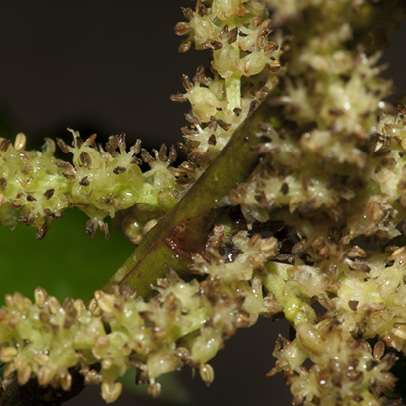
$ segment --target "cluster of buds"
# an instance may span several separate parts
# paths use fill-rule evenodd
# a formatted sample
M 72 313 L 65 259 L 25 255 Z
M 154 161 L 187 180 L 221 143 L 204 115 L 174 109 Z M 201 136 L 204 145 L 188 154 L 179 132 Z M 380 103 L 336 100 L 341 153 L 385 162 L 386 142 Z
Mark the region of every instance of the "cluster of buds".
M 341 262 L 331 258 L 316 262 L 313 266 L 301 264 L 290 265 L 272 261 L 267 264 L 268 274 L 264 286 L 284 308 L 284 314 L 295 328 L 296 338 L 291 341 L 281 338 L 274 352 L 277 362 L 268 376 L 283 371 L 291 388 L 296 404 L 329 404 L 333 399 L 344 404 L 355 402 L 364 405 L 382 405 L 388 390 L 392 392 L 397 378 L 389 371 L 397 359 L 397 354 L 406 350 L 405 274 L 406 247 L 387 246 L 384 253 L 368 252 L 356 246 L 347 251 L 347 258 Z M 315 301 L 319 306 L 319 314 L 313 309 Z M 303 365 L 306 359 L 311 360 L 311 367 Z
M 403 220 L 406 204 L 404 175 L 406 171 L 403 155 L 405 150 L 404 132 L 405 124 L 404 114 L 405 106 L 398 105 L 400 112 L 395 115 L 383 114 L 374 127 L 375 132 L 368 137 L 368 146 L 362 150 L 352 148 L 353 157 L 358 157 L 353 164 L 336 161 L 333 156 L 319 156 L 319 151 L 311 152 L 303 142 L 297 142 L 296 134 L 289 131 L 283 132 L 283 136 L 269 125 L 262 125 L 262 131 L 269 141 L 259 146 L 258 151 L 263 157 L 262 162 L 248 181 L 240 184 L 230 195 L 235 204 L 240 204 L 245 217 L 250 221 L 267 222 L 275 208 L 284 209 L 280 216 L 299 231 L 303 240 L 299 246 L 292 247 L 294 251 L 308 249 L 316 238 L 319 243 L 323 240 L 328 244 L 330 253 L 346 251 L 348 242 L 359 236 L 371 237 L 375 235 L 380 241 L 399 235 L 398 223 Z M 337 143 L 334 148 L 344 154 L 348 146 Z M 308 224 L 311 218 L 325 219 L 323 225 L 319 221 Z M 324 137 L 320 134 L 320 142 L 331 134 L 326 133 Z M 286 162 L 295 162 L 287 170 Z M 332 236 L 332 229 L 336 230 Z
M 381 101 L 391 91 L 391 83 L 379 76 L 382 69 L 377 63 L 379 55 L 366 53 L 365 48 L 347 49 L 347 43 L 354 35 L 354 22 L 368 2 L 326 1 L 314 8 L 314 2 L 270 2 L 276 21 L 286 23 L 295 38 L 286 57 L 288 70 L 279 83 L 282 96 L 274 98 L 271 103 L 282 112 L 283 121 L 263 123 L 258 130 L 268 140 L 256 148 L 262 160 L 250 178 L 231 192 L 231 200 L 239 205 L 250 227 L 259 228 L 258 222 L 268 225 L 276 218 L 284 224 L 288 242 L 281 247 L 280 261 L 269 261 L 265 287 L 283 307 L 284 315 L 294 327 L 296 337 L 291 342 L 282 338 L 274 353 L 278 360 L 269 377 L 282 370 L 294 396 L 294 404 L 317 405 L 343 404 L 384 405 L 386 392 L 394 389 L 396 378 L 389 371 L 397 359 L 396 351 L 405 353 L 406 330 L 404 305 L 405 277 L 405 247 L 396 243 L 406 214 L 404 188 L 405 106 L 399 105 L 395 108 Z M 308 21 L 317 21 L 310 36 L 304 35 L 304 25 L 295 18 L 304 11 Z M 380 247 L 386 244 L 384 252 L 369 252 L 365 245 L 372 239 Z M 368 340 L 378 340 L 372 348 Z M 310 367 L 303 363 L 310 360 Z
M 196 279 L 186 283 L 173 272 L 157 282 L 158 295 L 146 302 L 125 286 L 121 290 L 116 286 L 110 294 L 98 290 L 87 306 L 80 300 L 66 299 L 63 304 L 40 288 L 35 289 L 35 303 L 18 293 L 6 296 L 6 306 L 0 309 L 0 361 L 7 363 L 2 384 L 6 389 L 15 375 L 19 385 L 25 385 L 31 377 L 37 377 L 39 385 L 44 387 L 49 385 L 69 392 L 72 384 L 71 368 L 76 368 L 83 375 L 85 384 L 101 384 L 102 396 L 107 403 L 113 402 L 120 396 L 122 384 L 116 380 L 132 366 L 137 367 L 136 382 L 148 384 L 150 393 L 156 397 L 160 391 L 160 386 L 156 379 L 161 375 L 178 369 L 185 364 L 199 371 L 204 382 L 209 385 L 214 377 L 213 368 L 207 363 L 223 346 L 223 342 L 231 336 L 238 327 L 250 327 L 261 314 L 271 315 L 281 311 L 282 307 L 274 301 L 272 295 L 262 296 L 262 280 L 265 274 L 264 262 L 278 253 L 278 243 L 275 238 L 263 239 L 257 235 L 249 239 L 245 231 L 226 243 L 235 245 L 234 252 L 245 251 L 230 262 L 228 256 L 219 254 L 218 248 L 224 247 L 224 238 L 211 246 L 211 258 L 205 262 L 200 256 L 195 259 L 194 270 L 208 275 L 200 284 Z
M 343 342 L 342 329 L 332 320 L 325 323 L 320 323 L 316 328 L 306 323 L 298 324 L 296 328 L 298 339 L 291 341 L 281 338 L 277 345 L 273 355 L 278 358 L 276 365 L 267 375 L 272 376 L 280 371 L 284 371 L 288 382 L 291 386 L 294 405 L 304 404 L 313 405 L 319 404 L 324 406 L 337 404 L 348 405 L 356 404 L 365 405 L 379 405 L 386 404 L 385 391 L 394 389 L 396 378 L 388 371 L 394 365 L 396 357 L 392 352 L 383 356 L 385 347 L 383 341 L 378 341 L 372 349 L 368 341 L 351 339 Z M 310 350 L 313 364 L 309 367 L 301 365 L 301 361 L 308 356 Z
M 383 68 L 377 64 L 379 54 L 367 55 L 362 48 L 347 49 L 346 44 L 355 34 L 352 30 L 353 21 L 362 11 L 362 4 L 353 5 L 343 20 L 341 11 L 353 2 L 344 1 L 328 2 L 328 6 L 313 7 L 305 2 L 299 3 L 291 17 L 285 4 L 271 2 L 275 12 L 275 18 L 283 20 L 297 39 L 290 44 L 290 50 L 285 57 L 290 68 L 279 84 L 283 96 L 273 98 L 272 103 L 280 109 L 283 120 L 276 125 L 270 122 L 262 124 L 260 131 L 267 141 L 257 147 L 263 161 L 249 180 L 239 185 L 231 194 L 234 203 L 241 205 L 243 213 L 249 221 L 266 222 L 274 209 L 285 208 L 284 220 L 296 228 L 309 247 L 315 239 L 326 241 L 330 252 L 342 252 L 340 246 L 361 235 L 368 237 L 375 235 L 380 239 L 393 238 L 399 233 L 396 227 L 403 217 L 402 196 L 404 165 L 403 159 L 404 149 L 404 106 L 399 106 L 400 113 L 393 107 L 381 101 L 390 94 L 391 82 L 379 76 Z M 318 21 L 310 38 L 300 35 L 304 27 L 294 18 L 301 9 L 307 10 L 309 20 Z M 311 217 L 319 219 L 308 226 Z M 330 232 L 336 228 L 334 239 Z
M 6 306 L 0 310 L 0 361 L 7 363 L 2 384 L 5 389 L 14 378 L 21 386 L 35 375 L 40 385 L 71 390 L 73 367 L 80 371 L 86 384 L 101 384 L 102 396 L 109 404 L 117 399 L 123 386 L 117 381 L 131 365 L 137 369 L 136 382 L 146 384 L 154 397 L 161 392 L 157 377 L 186 365 L 199 370 L 202 379 L 209 385 L 215 376 L 209 362 L 237 328 L 253 326 L 258 317 L 283 312 L 296 334 L 290 341 L 281 338 L 274 353 L 277 361 L 269 375 L 283 371 L 292 389 L 295 404 L 316 405 L 383 405 L 385 392 L 394 388 L 395 378 L 389 371 L 396 361 L 395 351 L 406 353 L 405 247 L 395 239 L 406 216 L 405 150 L 406 106 L 398 105 L 398 111 L 381 100 L 390 94 L 391 82 L 380 77 L 379 55 L 371 53 L 373 47 L 355 46 L 362 25 L 373 8 L 368 0 L 197 0 L 195 9 L 182 9 L 187 22 L 177 23 L 175 33 L 188 36 L 181 44 L 180 52 L 188 51 L 193 40 L 197 49 L 212 49 L 211 75 L 200 66 L 192 80 L 183 75 L 184 94 L 172 95 L 174 101 L 190 101 L 192 111 L 185 116 L 191 127 L 182 129 L 189 160 L 174 168 L 175 150 L 163 147 L 151 155 L 137 144 L 127 152 L 123 136 L 112 136 L 104 149 L 96 145 L 94 135 L 84 142 L 75 132 L 72 148 L 59 139 L 58 144 L 64 152 L 74 154 L 72 164 L 54 158 L 55 143 L 48 140 L 42 153 L 24 152 L 25 137 L 19 134 L 14 145 L 0 139 L 0 222 L 13 226 L 17 220 L 38 227 L 38 237 L 43 237 L 52 217 L 58 217 L 66 207 L 78 206 L 89 215 L 88 232 L 92 235 L 99 226 L 108 235 L 103 219 L 122 211 L 117 221 L 131 242 L 137 244 L 164 212 L 173 206 L 221 151 L 233 133 L 268 92 L 276 114 L 257 127 L 259 164 L 248 180 L 238 185 L 221 203 L 238 216 L 238 225 L 216 224 L 202 252 L 190 254 L 189 272 L 199 277 L 186 283 L 172 271 L 156 282 L 157 295 L 147 301 L 125 286 L 108 292 L 98 291 L 87 306 L 80 300 L 67 299 L 63 305 L 39 287 L 35 292 L 35 303 L 19 294 L 6 295 Z M 284 24 L 290 33 L 289 44 L 283 41 L 281 32 L 272 33 L 269 11 L 276 26 Z M 366 245 L 372 238 L 379 248 L 371 253 Z M 143 174 L 139 166 L 144 160 L 151 168 Z
M 58 159 L 54 156 L 56 145 L 51 139 L 47 139 L 42 152 L 25 151 L 25 136 L 19 133 L 13 146 L 9 140 L 0 139 L 0 224 L 14 227 L 17 221 L 37 228 L 37 239 L 43 238 L 48 229 L 52 219 L 60 217 L 66 208 L 78 207 L 88 215 L 89 219 L 85 229 L 92 237 L 98 228 L 108 237 L 108 227 L 104 220 L 106 216 L 115 217 L 116 213 L 138 204 L 139 210 L 158 216 L 172 207 L 178 200 L 182 189 L 176 184 L 176 177 L 168 170 L 176 159 L 176 152 L 172 146 L 169 153 L 164 145 L 155 154 L 155 158 L 142 148 L 139 141 L 127 152 L 124 134 L 111 136 L 104 148 L 96 143 L 94 134 L 83 142 L 78 133 L 72 131 L 73 137 L 73 145 L 69 146 L 61 139 L 56 140 L 58 145 L 64 153 L 70 153 L 74 156 L 72 163 Z M 143 174 L 139 166 L 143 161 L 149 163 L 150 169 Z
M 182 79 L 186 94 L 171 95 L 173 101 L 190 101 L 192 112 L 185 115 L 190 127 L 181 129 L 191 158 L 203 165 L 215 157 L 227 143 L 234 131 L 263 98 L 275 87 L 281 66 L 280 57 L 285 49 L 278 35 L 271 39 L 271 21 L 267 15 L 267 7 L 259 0 L 227 1 L 222 0 L 208 1 L 197 0 L 195 10 L 188 8 L 182 9 L 187 22 L 180 22 L 175 27 L 175 33 L 180 36 L 187 35 L 187 39 L 182 42 L 179 48 L 180 53 L 187 51 L 193 41 L 197 50 L 212 49 L 213 58 L 210 69 L 211 75 L 207 74 L 203 67 L 199 67 L 192 81 L 185 74 Z

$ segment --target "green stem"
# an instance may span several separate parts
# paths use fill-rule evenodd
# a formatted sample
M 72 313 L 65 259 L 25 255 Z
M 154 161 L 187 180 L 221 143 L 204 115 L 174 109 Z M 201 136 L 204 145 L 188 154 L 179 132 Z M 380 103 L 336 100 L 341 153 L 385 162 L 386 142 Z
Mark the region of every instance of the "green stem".
M 296 293 L 292 286 L 287 283 L 288 279 L 288 269 L 294 267 L 290 265 L 271 261 L 266 264 L 268 274 L 264 281 L 264 285 L 268 292 L 273 293 L 278 303 L 282 304 L 284 308 L 283 311 L 286 318 L 289 321 L 295 326 L 302 322 L 314 322 L 316 318 L 313 308 L 307 303 L 300 299 L 300 298 Z
M 242 77 L 234 75 L 230 77 L 225 79 L 225 81 L 226 93 L 228 102 L 228 106 L 227 106 L 230 111 L 232 111 L 236 108 L 240 108 L 241 106 L 241 78 Z
M 207 242 L 207 237 L 214 220 L 221 210 L 224 198 L 228 196 L 230 191 L 248 177 L 258 162 L 258 156 L 254 148 L 260 141 L 257 135 L 259 124 L 267 121 L 271 118 L 269 105 L 264 101 L 256 110 L 235 132 L 227 145 L 216 159 L 206 170 L 174 208 L 165 215 L 157 225 L 153 228 L 130 256 L 103 287 L 103 291 L 110 291 L 113 285 L 120 285 L 127 284 L 145 298 L 149 297 L 153 294 L 152 286 L 171 269 L 181 274 L 185 273 L 193 255 L 197 253 L 203 253 Z

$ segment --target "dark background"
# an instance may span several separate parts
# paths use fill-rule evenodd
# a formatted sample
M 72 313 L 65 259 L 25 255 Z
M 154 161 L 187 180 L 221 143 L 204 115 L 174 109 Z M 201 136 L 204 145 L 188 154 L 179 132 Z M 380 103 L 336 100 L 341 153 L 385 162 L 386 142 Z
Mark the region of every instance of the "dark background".
M 183 113 L 188 109 L 186 105 L 170 102 L 169 95 L 182 90 L 180 79 L 182 73 L 194 74 L 198 65 L 206 62 L 207 54 L 194 52 L 183 55 L 176 53 L 180 39 L 173 34 L 173 25 L 184 18 L 179 7 L 192 5 L 192 1 L 165 1 L 143 2 L 127 0 L 75 0 L 63 1 L 41 0 L 2 0 L 0 4 L 0 81 L 1 85 L 0 110 L 8 119 L 16 130 L 24 132 L 30 137 L 62 136 L 68 126 L 86 133 L 97 132 L 100 136 L 124 132 L 132 139 L 140 137 L 149 145 L 157 145 L 164 141 L 168 143 L 179 141 L 180 127 L 184 125 Z
M 180 56 L 176 51 L 180 40 L 173 33 L 173 25 L 183 19 L 179 6 L 193 6 L 190 0 L 165 0 L 140 2 L 136 0 L 72 0 L 66 1 L 44 0 L 0 0 L 0 116 L 7 121 L 13 133 L 25 132 L 29 139 L 29 149 L 35 144 L 34 140 L 49 137 L 69 137 L 66 127 L 78 130 L 86 137 L 95 132 L 102 136 L 125 132 L 131 141 L 141 137 L 148 148 L 180 141 L 180 127 L 186 124 L 183 115 L 189 106 L 170 102 L 169 95 L 182 90 L 180 79 L 182 73 L 193 75 L 198 64 L 207 64 L 208 54 L 192 52 Z M 193 395 L 190 405 L 203 405 L 209 403 L 216 405 L 288 405 L 290 397 L 280 377 L 267 379 L 263 376 L 273 365 L 272 350 L 280 327 L 263 319 L 253 328 L 239 332 L 213 362 L 216 374 L 215 383 L 207 390 L 199 378 L 192 380 L 190 370 L 186 368 L 180 375 Z M 406 93 L 404 40 L 406 36 L 406 26 L 392 38 L 392 45 L 383 59 L 391 64 L 385 75 L 395 78 L 396 93 Z M 103 405 L 98 387 L 86 390 L 81 397 L 70 401 L 70 405 L 92 404 Z M 121 398 L 115 405 L 142 405 L 130 395 Z M 286 337 L 286 326 L 281 329 Z

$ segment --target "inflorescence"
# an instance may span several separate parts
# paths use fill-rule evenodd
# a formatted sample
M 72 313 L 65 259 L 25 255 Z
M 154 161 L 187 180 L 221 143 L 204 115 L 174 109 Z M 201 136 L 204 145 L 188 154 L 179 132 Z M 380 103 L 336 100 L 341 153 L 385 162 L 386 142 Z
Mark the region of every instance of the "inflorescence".
M 135 239 L 142 234 L 142 225 L 152 218 L 159 217 L 176 203 L 183 189 L 177 182 L 176 176 L 171 173 L 171 166 L 176 159 L 176 151 L 173 146 L 168 150 L 164 145 L 152 155 L 141 147 L 140 140 L 126 152 L 125 134 L 111 136 L 104 148 L 96 143 L 96 134 L 83 141 L 77 132 L 72 131 L 73 141 L 72 146 L 68 146 L 61 138 L 56 141 L 62 152 L 73 154 L 72 163 L 54 157 L 56 146 L 53 140 L 47 139 L 42 152 L 25 151 L 25 134 L 19 134 L 13 144 L 2 138 L 0 142 L 0 224 L 15 227 L 17 221 L 37 228 L 36 239 L 44 238 L 53 218 L 61 217 L 64 210 L 71 207 L 78 207 L 88 215 L 89 219 L 86 225 L 86 231 L 93 237 L 98 228 L 108 237 L 109 233 L 107 224 L 103 219 L 108 216 L 114 218 L 117 212 L 130 208 L 143 213 L 141 224 L 138 229 L 130 228 L 127 237 Z M 145 161 L 151 169 L 143 173 L 139 167 Z
M 38 237 L 43 237 L 52 217 L 58 217 L 66 207 L 78 206 L 89 215 L 87 230 L 92 235 L 99 226 L 107 235 L 104 217 L 115 217 L 131 242 L 136 243 L 185 195 L 214 159 L 221 159 L 222 150 L 235 131 L 264 99 L 272 113 L 256 127 L 258 164 L 250 176 L 237 185 L 222 202 L 223 213 L 211 229 L 204 252 L 189 253 L 188 278 L 184 280 L 168 268 L 166 277 L 155 281 L 156 295 L 146 301 L 125 285 L 108 292 L 97 291 L 89 303 L 67 298 L 63 304 L 37 287 L 34 302 L 18 293 L 6 296 L 6 306 L 0 310 L 0 360 L 5 363 L 3 389 L 15 378 L 21 386 L 35 375 L 40 385 L 69 390 L 72 384 L 71 368 L 78 368 L 87 384 L 101 384 L 103 399 L 111 403 L 120 395 L 122 384 L 117 381 L 131 365 L 137 369 L 136 382 L 147 383 L 151 396 L 161 393 L 157 377 L 186 365 L 199 370 L 202 380 L 210 385 L 215 371 L 208 363 L 237 328 L 253 326 L 259 316 L 284 315 L 295 331 L 290 340 L 280 337 L 273 353 L 277 360 L 268 377 L 283 371 L 297 405 L 382 405 L 397 381 L 391 370 L 399 357 L 406 353 L 406 248 L 402 243 L 406 213 L 406 107 L 382 101 L 392 92 L 392 83 L 381 76 L 380 55 L 386 30 L 406 15 L 403 1 L 335 0 L 206 0 L 197 0 L 195 9 L 182 8 L 186 21 L 176 24 L 175 34 L 186 37 L 178 50 L 185 53 L 194 42 L 196 49 L 210 49 L 213 53 L 210 69 L 198 68 L 194 78 L 182 77 L 185 93 L 171 96 L 172 100 L 191 103 L 191 112 L 185 115 L 189 125 L 182 130 L 187 161 L 175 167 L 176 150 L 163 147 L 151 155 L 137 144 L 127 153 L 123 135 L 112 137 L 104 148 L 96 146 L 94 136 L 83 142 L 76 132 L 72 148 L 59 140 L 62 151 L 73 154 L 72 164 L 54 158 L 55 143 L 48 139 L 42 153 L 24 151 L 24 136 L 18 135 L 13 147 L 6 139 L 0 142 L 0 223 L 14 227 L 17 220 L 38 228 Z M 141 159 L 151 168 L 142 174 Z

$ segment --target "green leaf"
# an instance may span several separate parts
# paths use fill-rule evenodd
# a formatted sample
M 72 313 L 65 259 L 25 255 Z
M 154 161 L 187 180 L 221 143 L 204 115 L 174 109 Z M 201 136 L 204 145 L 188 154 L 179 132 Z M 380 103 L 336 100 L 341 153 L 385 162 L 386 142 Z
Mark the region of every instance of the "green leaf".
M 54 220 L 50 229 L 43 240 L 35 240 L 35 228 L 19 224 L 13 231 L 5 227 L 0 227 L 0 251 L 1 255 L 0 270 L 0 299 L 2 304 L 6 293 L 11 293 L 18 291 L 27 296 L 32 298 L 34 289 L 39 285 L 62 301 L 67 297 L 80 298 L 86 300 L 92 296 L 95 289 L 103 285 L 111 275 L 112 270 L 118 268 L 134 248 L 110 225 L 111 236 L 107 241 L 101 232 L 97 232 L 93 240 L 85 233 L 86 216 L 77 209 L 66 210 L 63 220 Z

